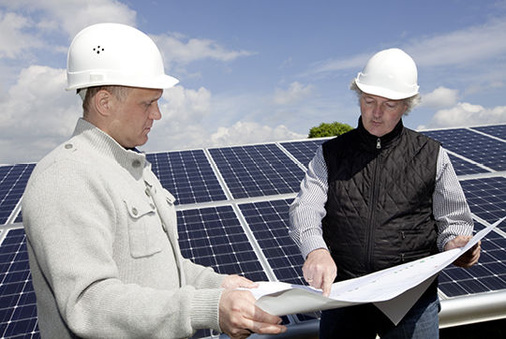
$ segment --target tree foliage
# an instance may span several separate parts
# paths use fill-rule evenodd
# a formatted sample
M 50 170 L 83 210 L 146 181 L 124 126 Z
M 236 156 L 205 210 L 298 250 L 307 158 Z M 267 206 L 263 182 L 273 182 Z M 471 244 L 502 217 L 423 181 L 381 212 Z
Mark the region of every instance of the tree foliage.
M 327 137 L 336 136 L 343 134 L 353 129 L 350 125 L 342 123 L 336 122 L 331 123 L 322 123 L 318 126 L 310 129 L 308 137 L 311 138 Z

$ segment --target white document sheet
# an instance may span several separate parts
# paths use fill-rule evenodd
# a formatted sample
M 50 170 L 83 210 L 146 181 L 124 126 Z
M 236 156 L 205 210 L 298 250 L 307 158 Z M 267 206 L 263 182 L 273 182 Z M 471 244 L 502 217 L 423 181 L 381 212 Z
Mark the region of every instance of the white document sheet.
M 306 313 L 322 310 L 344 307 L 364 303 L 374 303 L 381 310 L 396 324 L 400 321 L 412 306 L 434 280 L 438 273 L 478 242 L 495 227 L 506 219 L 505 217 L 477 233 L 464 247 L 454 249 L 373 273 L 357 278 L 334 283 L 329 297 L 324 297 L 321 291 L 308 286 L 287 284 L 282 282 L 260 282 L 260 287 L 250 290 L 257 300 L 257 305 L 265 311 L 278 316 L 287 314 Z

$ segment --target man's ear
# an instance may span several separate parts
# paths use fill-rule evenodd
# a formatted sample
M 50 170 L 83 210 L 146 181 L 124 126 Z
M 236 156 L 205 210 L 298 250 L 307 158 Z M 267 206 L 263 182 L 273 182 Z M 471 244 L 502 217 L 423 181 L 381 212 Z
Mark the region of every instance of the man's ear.
M 113 104 L 112 99 L 113 101 L 113 95 L 103 88 L 102 90 L 98 91 L 94 97 L 93 99 L 93 103 L 97 112 L 101 115 L 103 116 L 107 116 L 110 114 L 111 108 Z

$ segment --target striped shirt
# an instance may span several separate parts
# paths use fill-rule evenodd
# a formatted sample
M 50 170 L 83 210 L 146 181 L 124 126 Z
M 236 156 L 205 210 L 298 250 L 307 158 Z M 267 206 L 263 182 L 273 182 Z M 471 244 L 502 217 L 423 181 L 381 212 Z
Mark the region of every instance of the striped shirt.
M 312 251 L 321 248 L 329 249 L 322 238 L 322 220 L 326 214 L 325 206 L 327 199 L 328 184 L 327 177 L 327 169 L 322 150 L 322 146 L 319 146 L 314 157 L 309 164 L 305 177 L 301 183 L 299 192 L 290 207 L 289 215 L 290 221 L 289 235 L 299 247 L 304 258 Z M 472 235 L 473 227 L 473 220 L 464 194 L 447 152 L 440 146 L 437 165 L 435 190 L 433 194 L 433 214 L 437 224 L 438 230 L 437 246 L 442 252 L 447 242 L 459 235 Z

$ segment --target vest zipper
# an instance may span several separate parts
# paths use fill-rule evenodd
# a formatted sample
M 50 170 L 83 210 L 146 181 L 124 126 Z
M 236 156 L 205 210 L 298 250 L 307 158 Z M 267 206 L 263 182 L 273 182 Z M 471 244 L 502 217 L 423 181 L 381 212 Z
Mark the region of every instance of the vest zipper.
M 376 149 L 381 149 L 382 145 L 381 147 L 381 139 L 379 138 L 377 138 L 376 147 Z
M 375 221 L 376 217 L 376 205 L 378 200 L 379 190 L 379 175 L 381 168 L 381 156 L 377 156 L 374 166 L 374 174 L 372 184 L 372 189 L 370 201 L 369 225 L 368 230 L 366 235 L 367 257 L 366 267 L 370 272 L 373 268 L 373 254 L 372 256 L 374 246 L 375 230 L 377 225 Z M 380 140 L 378 137 L 378 142 Z

